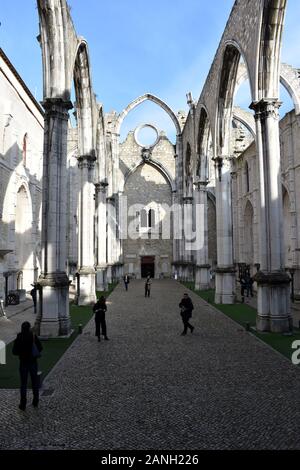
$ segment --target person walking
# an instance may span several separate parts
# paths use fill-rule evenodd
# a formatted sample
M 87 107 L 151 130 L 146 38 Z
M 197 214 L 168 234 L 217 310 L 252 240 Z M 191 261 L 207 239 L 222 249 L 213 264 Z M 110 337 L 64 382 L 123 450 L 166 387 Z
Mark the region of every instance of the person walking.
M 151 285 L 151 277 L 152 276 L 148 275 L 145 283 L 145 297 L 150 297 Z
M 191 331 L 192 334 L 193 332 L 195 327 L 190 324 L 189 320 L 192 316 L 192 311 L 194 308 L 193 304 L 190 298 L 186 292 L 179 305 L 179 307 L 181 310 L 180 314 L 181 314 L 182 319 L 184 327 L 184 329 L 181 335 L 186 335 L 188 327 Z
M 129 275 L 127 273 L 123 278 L 126 291 L 128 291 L 128 285 L 130 281 Z
M 107 336 L 107 330 L 105 316 L 107 309 L 105 296 L 101 296 L 99 300 L 96 303 L 93 308 L 93 310 L 95 314 L 95 328 L 96 326 L 95 334 L 98 338 L 99 343 L 100 341 L 100 327 L 105 340 L 110 340 Z
M 19 368 L 21 382 L 20 393 L 21 397 L 19 406 L 20 410 L 25 411 L 27 402 L 27 387 L 28 375 L 30 374 L 31 378 L 33 397 L 32 405 L 36 408 L 38 407 L 39 399 L 39 389 L 38 366 L 37 360 L 40 356 L 41 351 L 43 349 L 39 339 L 31 329 L 30 323 L 26 321 L 21 324 L 21 331 L 17 336 L 14 342 L 12 351 L 14 355 L 19 356 L 20 363 Z

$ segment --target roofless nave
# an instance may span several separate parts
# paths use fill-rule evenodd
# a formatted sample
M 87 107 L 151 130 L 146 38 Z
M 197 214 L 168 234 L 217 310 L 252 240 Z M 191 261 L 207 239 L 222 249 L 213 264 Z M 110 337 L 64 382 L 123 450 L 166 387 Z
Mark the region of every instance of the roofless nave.
M 40 304 L 37 325 L 42 335 L 55 336 L 69 333 L 69 276 L 76 271 L 78 279 L 78 303 L 83 306 L 94 302 L 97 289 L 101 290 L 110 281 L 126 273 L 139 277 L 150 271 L 155 277 L 176 275 L 179 279 L 195 280 L 197 289 L 206 289 L 212 285 L 211 273 L 215 273 L 215 303 L 234 303 L 237 286 L 237 264 L 246 263 L 255 275 L 258 308 L 257 327 L 262 331 L 289 331 L 292 325 L 290 305 L 290 279 L 287 268 L 295 272 L 295 294 L 300 294 L 299 233 L 300 214 L 298 188 L 298 167 L 300 84 L 297 70 L 279 63 L 286 0 L 236 0 L 198 102 L 189 101 L 190 110 L 188 116 L 172 111 L 165 102 L 149 93 L 136 99 L 120 114 L 106 113 L 96 101 L 90 74 L 90 59 L 87 42 L 77 35 L 65 0 L 38 0 L 44 79 L 44 135 L 41 230 L 41 250 L 32 254 L 36 259 L 36 268 L 18 253 L 5 254 L 2 258 L 4 264 L 10 261 L 20 271 L 28 270 L 27 284 L 38 278 L 40 289 Z M 160 129 L 152 128 L 156 137 L 150 145 L 141 143 L 138 136 L 141 129 L 130 132 L 124 142 L 120 142 L 120 126 L 128 113 L 146 100 L 154 102 L 170 116 L 176 129 L 175 147 Z M 238 88 L 248 77 L 250 85 L 252 113 L 234 107 L 234 97 Z M 286 87 L 294 102 L 294 110 L 279 121 L 279 81 Z M 20 205 L 29 200 L 27 184 L 20 185 L 22 192 L 14 194 Z M 70 128 L 69 111 L 75 107 L 77 128 Z M 15 221 L 7 216 L 13 232 L 17 234 Z M 76 103 L 71 103 L 71 91 L 74 82 Z M 169 236 L 165 236 L 166 221 L 170 221 Z M 23 227 L 18 231 L 28 233 L 29 227 Z M 3 243 L 8 243 L 3 230 Z M 28 237 L 23 244 L 25 250 L 28 243 Z

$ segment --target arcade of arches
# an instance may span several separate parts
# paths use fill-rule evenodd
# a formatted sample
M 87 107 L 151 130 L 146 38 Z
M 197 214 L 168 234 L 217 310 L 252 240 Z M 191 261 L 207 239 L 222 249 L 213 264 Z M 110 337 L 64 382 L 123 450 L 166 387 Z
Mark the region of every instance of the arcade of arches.
M 40 40 L 44 70 L 44 98 L 42 111 L 2 50 L 0 85 L 6 100 L 0 100 L 1 243 L 0 252 L 0 294 L 5 295 L 5 277 L 9 279 L 11 289 L 21 288 L 28 289 L 37 280 L 40 294 L 36 326 L 43 337 L 69 334 L 69 284 L 76 276 L 78 305 L 90 305 L 96 300 L 96 290 L 104 290 L 109 282 L 121 278 L 126 273 L 138 279 L 149 274 L 157 278 L 162 276 L 194 281 L 197 289 L 215 288 L 215 303 L 234 303 L 238 287 L 238 264 L 249 264 L 257 297 L 257 328 L 262 331 L 287 332 L 292 326 L 289 272 L 294 272 L 294 294 L 300 298 L 300 200 L 299 145 L 300 81 L 298 71 L 291 66 L 279 64 L 286 0 L 240 0 L 235 3 L 200 97 L 196 102 L 188 93 L 189 113 L 175 112 L 161 99 L 149 93 L 137 98 L 120 113 L 106 113 L 95 97 L 90 76 L 90 59 L 87 42 L 76 34 L 66 0 L 37 0 L 40 22 Z M 163 130 L 154 128 L 150 120 L 129 132 L 124 141 L 120 139 L 121 127 L 129 112 L 149 100 L 166 112 L 174 126 L 176 142 L 171 142 Z M 233 105 L 238 87 L 249 78 L 251 102 L 247 111 Z M 287 88 L 295 108 L 279 120 L 279 82 Z M 149 145 L 139 141 L 137 133 L 148 125 L 156 136 Z M 76 125 L 72 126 L 69 116 L 75 104 L 71 101 L 72 89 L 76 96 Z M 22 286 L 16 284 L 22 273 Z

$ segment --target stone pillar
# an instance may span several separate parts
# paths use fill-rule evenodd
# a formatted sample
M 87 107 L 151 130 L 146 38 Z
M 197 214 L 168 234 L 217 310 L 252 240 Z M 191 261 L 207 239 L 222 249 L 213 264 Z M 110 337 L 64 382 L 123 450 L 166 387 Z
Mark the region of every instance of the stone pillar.
M 107 198 L 107 264 L 108 262 L 107 268 L 107 272 L 108 282 L 111 283 L 114 278 L 114 271 L 113 267 L 116 261 L 116 210 L 115 203 L 116 205 L 115 197 L 111 197 Z
M 99 183 L 95 185 L 96 190 L 97 206 L 97 252 L 96 285 L 97 291 L 106 291 L 108 286 L 107 283 L 107 270 L 106 255 L 107 248 L 106 227 L 106 195 L 108 182 L 104 181 Z
M 184 215 L 184 258 L 185 266 L 184 270 L 185 272 L 184 276 L 185 280 L 189 281 L 193 281 L 193 247 L 194 243 L 193 236 L 193 196 L 183 197 Z
M 94 220 L 95 202 L 94 198 L 95 190 L 93 182 L 93 174 L 95 157 L 90 155 L 78 156 L 78 165 L 80 172 L 80 180 L 79 209 L 79 242 L 78 246 L 79 250 L 78 257 L 79 291 L 78 306 L 91 305 L 96 302 L 95 277 L 96 273 L 95 268 L 94 243 Z
M 292 318 L 290 310 L 290 277 L 285 273 L 284 266 L 283 223 L 282 190 L 281 185 L 280 158 L 279 125 L 279 115 L 278 110 L 281 102 L 273 99 L 264 99 L 249 106 L 255 111 L 255 116 L 257 136 L 257 149 L 259 166 L 260 198 L 260 236 L 259 240 L 260 270 L 254 277 L 257 283 L 258 307 L 257 328 L 259 331 L 288 332 L 292 327 Z
M 42 202 L 42 271 L 38 280 L 39 290 L 39 305 L 36 326 L 37 333 L 42 336 L 53 337 L 69 334 L 71 330 L 69 312 L 69 280 L 66 272 L 67 262 L 67 160 L 68 110 L 73 107 L 72 103 L 58 98 L 49 98 L 43 104 L 45 110 L 44 125 L 43 185 Z
M 215 157 L 216 173 L 216 203 L 217 225 L 217 260 L 218 264 L 216 270 L 216 281 L 215 304 L 233 304 L 235 300 L 235 269 L 233 261 L 232 217 L 231 196 L 231 183 L 230 160 L 228 157 Z
M 173 262 L 177 263 L 178 259 L 178 239 L 175 238 L 176 234 L 176 227 L 175 227 L 177 216 L 174 210 L 173 214 L 172 219 L 171 235 L 173 238 Z M 175 208 L 177 203 L 177 191 L 173 189 L 172 194 L 172 207 Z M 176 272 L 178 277 L 177 268 L 173 267 L 173 271 L 174 275 L 176 270 Z
M 207 209 L 207 188 L 208 181 L 199 181 L 194 183 L 195 189 L 195 212 L 196 224 L 195 229 L 197 234 L 202 232 L 201 237 L 198 235 L 199 239 L 203 244 L 196 248 L 196 262 L 195 285 L 195 290 L 205 290 L 210 288 L 210 266 L 208 263 L 208 232 Z

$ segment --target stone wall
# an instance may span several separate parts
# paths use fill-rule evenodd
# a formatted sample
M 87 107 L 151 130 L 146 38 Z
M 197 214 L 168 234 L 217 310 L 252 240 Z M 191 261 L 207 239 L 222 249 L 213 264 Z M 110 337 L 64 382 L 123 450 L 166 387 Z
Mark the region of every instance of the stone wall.
M 9 289 L 23 288 L 27 290 L 31 290 L 31 284 L 37 279 L 40 269 L 41 200 L 42 159 L 43 149 L 43 111 L 30 92 L 2 50 L 0 50 L 0 191 L 0 296 L 4 297 L 4 271 L 9 273 L 8 283 Z
M 134 240 L 130 235 L 123 243 L 123 251 L 124 271 L 138 278 L 141 278 L 141 256 L 155 256 L 155 277 L 158 278 L 162 272 L 165 277 L 171 276 L 171 264 L 173 260 L 173 253 L 172 230 L 168 239 L 163 239 L 162 232 L 162 226 L 165 216 L 164 204 L 171 208 L 172 202 L 172 187 L 175 177 L 175 148 L 162 132 L 157 143 L 150 151 L 149 158 L 143 161 L 143 148 L 136 143 L 134 136 L 134 132 L 130 132 L 125 141 L 119 146 L 120 188 L 125 184 L 123 194 L 127 199 L 127 207 L 131 214 L 128 218 L 128 223 L 132 225 Z M 142 226 L 141 212 L 144 208 L 147 212 L 153 208 L 155 215 L 155 225 L 150 230 Z M 137 204 L 141 205 L 134 210 L 132 206 Z

